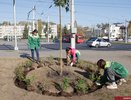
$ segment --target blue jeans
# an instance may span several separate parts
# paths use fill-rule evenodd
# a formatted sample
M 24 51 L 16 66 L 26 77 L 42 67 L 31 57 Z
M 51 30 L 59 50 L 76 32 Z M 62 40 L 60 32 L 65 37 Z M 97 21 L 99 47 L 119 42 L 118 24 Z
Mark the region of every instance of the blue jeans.
M 36 49 L 31 49 L 31 55 L 33 60 L 35 60 L 34 54 L 34 50 L 36 53 L 37 61 L 39 61 L 39 49 L 38 49 L 34 48 Z

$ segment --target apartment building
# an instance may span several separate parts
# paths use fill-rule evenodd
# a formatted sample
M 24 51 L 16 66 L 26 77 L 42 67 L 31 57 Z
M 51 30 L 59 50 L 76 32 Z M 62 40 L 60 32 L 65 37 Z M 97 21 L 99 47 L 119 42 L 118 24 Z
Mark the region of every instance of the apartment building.
M 113 24 L 111 25 L 110 26 L 110 32 L 109 30 L 110 34 L 109 32 L 110 36 L 110 39 L 112 40 L 121 39 L 119 38 L 124 38 L 125 32 L 125 28 L 122 27 L 126 27 L 124 25 L 120 24 Z
M 8 25 L 10 26 L 5 25 L 7 26 L 4 25 L 2 26 L 0 26 L 0 38 L 4 38 L 6 36 L 15 36 L 14 31 L 14 26 L 12 26 Z M 16 26 L 16 34 L 17 36 L 22 38 L 23 36 L 24 26 Z

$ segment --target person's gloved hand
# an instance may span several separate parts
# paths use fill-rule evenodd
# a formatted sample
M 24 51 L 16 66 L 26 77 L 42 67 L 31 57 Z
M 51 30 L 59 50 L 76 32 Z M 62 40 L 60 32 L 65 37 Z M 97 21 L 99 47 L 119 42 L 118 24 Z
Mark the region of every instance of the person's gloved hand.
M 71 62 L 70 66 L 73 66 L 73 62 Z
M 94 83 L 98 86 L 101 86 L 101 83 L 97 82 Z
M 101 75 L 100 71 L 96 71 L 95 75 L 100 76 Z

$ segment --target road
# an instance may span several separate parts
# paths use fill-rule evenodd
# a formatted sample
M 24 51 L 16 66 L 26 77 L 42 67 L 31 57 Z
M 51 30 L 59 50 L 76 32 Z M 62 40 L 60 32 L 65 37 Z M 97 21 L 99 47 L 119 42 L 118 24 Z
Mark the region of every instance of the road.
M 81 57 L 79 58 L 93 62 L 97 62 L 98 59 L 102 58 L 106 60 L 117 61 L 121 63 L 126 66 L 130 73 L 131 73 L 131 60 L 130 62 L 131 56 L 131 44 L 111 44 L 113 45 L 109 48 L 93 48 L 87 47 L 85 43 L 81 44 L 77 44 L 76 47 L 81 53 Z M 18 51 L 14 51 L 14 41 L 9 42 L 0 40 L 0 57 L 4 57 L 2 58 L 9 57 L 19 58 L 23 57 L 23 59 L 26 55 L 30 55 L 30 50 L 29 50 L 27 45 L 27 41 L 25 40 L 18 41 L 18 46 L 19 50 Z M 55 43 L 49 42 L 51 43 L 41 42 L 40 57 L 47 57 L 52 56 L 59 57 L 59 43 Z M 63 43 L 63 47 L 62 54 L 63 52 L 63 57 L 65 57 L 65 48 L 68 46 L 70 46 L 70 43 Z

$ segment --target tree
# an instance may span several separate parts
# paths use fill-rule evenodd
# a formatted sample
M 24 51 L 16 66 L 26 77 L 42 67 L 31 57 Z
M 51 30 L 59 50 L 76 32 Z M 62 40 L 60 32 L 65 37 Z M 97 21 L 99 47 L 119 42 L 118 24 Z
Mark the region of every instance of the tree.
M 39 18 L 38 23 L 38 33 L 41 38 L 41 35 L 43 27 L 43 23 Z
M 131 21 L 129 21 L 128 28 L 128 35 L 131 36 Z
M 65 34 L 69 34 L 69 30 L 67 29 L 66 24 L 63 29 L 63 32 L 61 33 Z
M 69 9 L 69 0 L 53 0 L 54 3 L 56 7 L 59 7 L 59 15 L 60 29 L 60 66 L 61 68 L 60 75 L 62 75 L 62 69 L 63 71 L 62 64 L 62 34 L 61 21 L 61 8 L 65 8 L 67 12 Z
M 25 21 L 21 21 L 17 24 L 22 25 L 23 25 L 23 26 L 27 24 L 27 22 Z
M 78 26 L 77 29 L 77 33 L 81 34 L 85 34 L 86 33 L 86 29 L 84 27 L 80 26 Z
M 57 24 L 57 27 L 58 37 L 60 37 L 60 24 Z
M 29 32 L 27 24 L 25 24 L 23 35 L 23 38 L 26 39 L 28 38 L 28 30 Z
M 104 34 L 105 29 L 109 30 L 109 23 L 103 23 L 95 25 L 101 30 L 100 35 L 101 36 L 105 35 Z
M 3 21 L 2 25 L 10 25 L 12 24 L 8 21 Z

